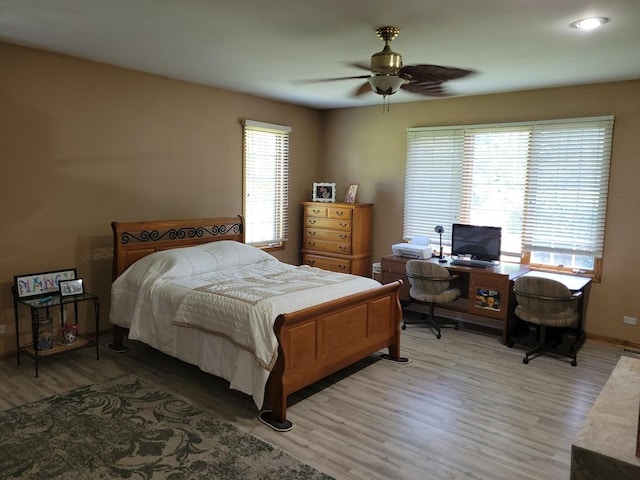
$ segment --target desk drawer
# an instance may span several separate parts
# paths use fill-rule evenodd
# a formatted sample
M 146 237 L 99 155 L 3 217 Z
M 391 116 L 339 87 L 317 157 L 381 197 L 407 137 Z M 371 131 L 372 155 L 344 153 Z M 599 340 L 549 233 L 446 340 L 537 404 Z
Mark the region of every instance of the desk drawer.
M 410 301 L 409 289 L 410 291 L 410 285 L 407 278 L 405 274 L 386 271 L 382 271 L 382 279 L 381 283 L 387 284 L 400 279 L 403 283 L 400 288 L 399 291 L 400 300 L 406 301 Z
M 383 258 L 381 264 L 381 272 L 392 272 L 397 273 L 406 274 L 406 262 L 408 259 L 403 260 L 405 261 L 391 261 Z

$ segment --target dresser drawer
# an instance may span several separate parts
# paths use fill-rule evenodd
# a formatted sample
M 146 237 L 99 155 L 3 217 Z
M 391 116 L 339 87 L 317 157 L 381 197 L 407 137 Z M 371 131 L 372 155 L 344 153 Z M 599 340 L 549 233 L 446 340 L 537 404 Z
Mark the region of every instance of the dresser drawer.
M 304 227 L 306 228 L 310 227 L 315 228 L 335 230 L 351 232 L 351 220 L 346 220 L 334 219 L 315 217 L 305 217 L 305 221 Z
M 324 240 L 336 242 L 349 243 L 351 242 L 351 232 L 347 231 L 343 231 L 323 229 L 307 228 L 305 231 L 305 240 Z
M 305 238 L 303 245 L 303 249 L 314 250 L 329 253 L 335 253 L 347 255 L 350 255 L 352 251 L 351 244 L 347 243 L 333 242 L 313 239 Z
M 327 217 L 335 219 L 342 219 L 351 220 L 352 216 L 352 209 L 348 208 L 340 207 L 336 207 L 329 206 L 327 209 Z
M 310 206 L 308 205 L 304 207 L 304 217 L 327 217 L 328 215 L 327 210 L 328 212 L 328 207 L 324 205 L 312 205 Z
M 308 265 L 326 270 L 343 273 L 351 273 L 351 263 L 349 260 L 332 258 L 333 257 L 326 257 L 315 255 L 303 254 L 303 264 Z

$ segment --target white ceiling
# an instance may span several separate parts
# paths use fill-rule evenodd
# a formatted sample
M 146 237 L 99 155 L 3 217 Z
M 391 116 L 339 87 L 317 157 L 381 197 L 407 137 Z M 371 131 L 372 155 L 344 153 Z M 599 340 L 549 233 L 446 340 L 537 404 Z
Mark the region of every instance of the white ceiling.
M 377 27 L 387 25 L 399 27 L 400 35 L 390 46 L 403 56 L 404 64 L 434 64 L 476 70 L 476 75 L 450 82 L 447 87 L 456 95 L 470 95 L 640 78 L 640 0 L 179 0 L 0 0 L 0 40 L 183 80 L 319 108 L 330 108 L 379 104 L 382 98 L 373 93 L 356 98 L 351 96 L 363 80 L 347 80 L 314 84 L 297 84 L 296 80 L 362 75 L 368 73 L 348 65 L 352 63 L 368 64 L 370 56 L 385 46 L 375 33 Z M 589 16 L 606 16 L 611 21 L 599 30 L 582 31 L 569 27 L 571 22 Z M 427 98 L 401 91 L 390 99 L 394 102 L 423 100 Z

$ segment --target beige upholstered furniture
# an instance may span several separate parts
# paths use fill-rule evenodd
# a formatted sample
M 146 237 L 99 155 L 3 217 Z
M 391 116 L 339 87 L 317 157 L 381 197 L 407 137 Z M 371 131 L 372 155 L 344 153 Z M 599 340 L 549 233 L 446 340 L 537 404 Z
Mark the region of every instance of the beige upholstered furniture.
M 411 286 L 409 292 L 410 302 L 429 305 L 429 314 L 426 319 L 427 323 L 436 333 L 436 338 L 441 339 L 441 330 L 435 319 L 435 305 L 439 303 L 450 302 L 458 299 L 461 295 L 460 289 L 451 286 L 452 280 L 458 279 L 457 275 L 451 276 L 448 270 L 444 267 L 438 264 L 422 260 L 409 260 L 406 265 L 406 271 L 409 282 Z M 403 329 L 406 329 L 406 324 L 403 320 Z M 457 322 L 455 325 L 457 330 Z
M 522 363 L 528 364 L 530 357 L 549 352 L 562 353 L 556 348 L 560 342 L 557 336 L 553 339 L 548 338 L 547 327 L 556 328 L 556 334 L 562 335 L 564 328 L 576 326 L 578 322 L 577 301 L 582 292 L 573 293 L 563 284 L 553 279 L 531 276 L 523 276 L 515 280 L 514 289 L 517 305 L 515 311 L 516 316 L 528 324 L 534 325 L 536 329 L 537 345 L 526 353 Z M 576 356 L 577 351 L 574 345 L 569 347 L 568 356 L 572 358 L 571 366 L 577 366 Z

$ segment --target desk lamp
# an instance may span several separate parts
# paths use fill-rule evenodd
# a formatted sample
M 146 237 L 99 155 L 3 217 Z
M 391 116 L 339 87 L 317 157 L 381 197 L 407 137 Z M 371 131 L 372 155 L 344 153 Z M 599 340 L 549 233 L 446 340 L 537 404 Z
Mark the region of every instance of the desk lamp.
M 439 249 L 440 247 L 439 254 L 439 263 L 446 263 L 446 260 L 443 255 L 442 238 L 442 234 L 444 233 L 444 229 L 443 227 L 438 225 L 434 228 L 435 232 L 439 234 Z

